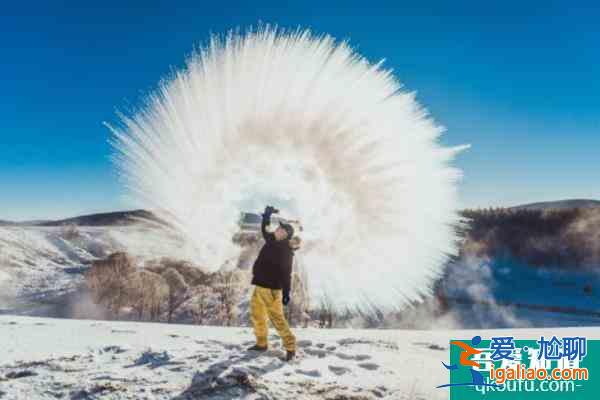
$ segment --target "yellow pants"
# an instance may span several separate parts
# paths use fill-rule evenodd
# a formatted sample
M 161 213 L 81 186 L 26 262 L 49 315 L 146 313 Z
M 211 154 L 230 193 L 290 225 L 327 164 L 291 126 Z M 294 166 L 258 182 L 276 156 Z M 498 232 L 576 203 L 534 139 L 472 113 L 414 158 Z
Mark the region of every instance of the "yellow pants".
M 268 321 L 269 319 L 282 339 L 285 349 L 289 351 L 295 351 L 296 345 L 296 339 L 290 329 L 283 312 L 282 293 L 281 289 L 276 290 L 255 286 L 250 305 L 251 318 L 256 336 L 258 346 L 264 347 L 268 347 Z

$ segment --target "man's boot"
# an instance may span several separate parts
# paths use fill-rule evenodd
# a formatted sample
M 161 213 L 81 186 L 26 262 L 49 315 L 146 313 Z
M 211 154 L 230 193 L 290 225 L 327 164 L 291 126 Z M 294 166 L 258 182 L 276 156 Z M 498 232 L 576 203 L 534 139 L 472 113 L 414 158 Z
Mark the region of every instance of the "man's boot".
M 255 345 L 251 347 L 246 350 L 251 351 L 263 352 L 267 350 L 268 348 L 267 346 L 263 346 Z
M 296 352 L 294 351 L 287 351 L 286 357 L 286 361 L 291 361 L 295 358 L 296 354 Z

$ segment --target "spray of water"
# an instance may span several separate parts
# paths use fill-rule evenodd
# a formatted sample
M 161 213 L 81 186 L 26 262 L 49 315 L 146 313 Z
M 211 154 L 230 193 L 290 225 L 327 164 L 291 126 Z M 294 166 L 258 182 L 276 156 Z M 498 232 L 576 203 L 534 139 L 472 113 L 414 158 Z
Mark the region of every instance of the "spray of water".
M 232 240 L 240 211 L 257 211 L 271 203 L 303 222 L 305 247 L 297 253 L 307 271 L 312 300 L 328 300 L 337 308 L 373 306 L 395 309 L 428 293 L 432 280 L 439 276 L 447 254 L 453 254 L 455 234 L 451 225 L 457 221 L 455 184 L 461 173 L 448 163 L 461 148 L 442 148 L 437 141 L 443 129 L 434 123 L 416 102 L 414 94 L 403 91 L 391 72 L 358 56 L 346 43 L 337 43 L 330 37 L 316 37 L 307 31 L 285 32 L 267 28 L 242 34 L 231 34 L 223 39 L 216 38 L 189 59 L 185 68 L 162 82 L 140 110 L 122 118 L 122 126 L 113 128 L 116 162 L 127 187 L 140 206 L 151 209 L 182 237 L 185 245 L 177 256 L 193 259 L 208 268 L 217 268 L 240 252 Z

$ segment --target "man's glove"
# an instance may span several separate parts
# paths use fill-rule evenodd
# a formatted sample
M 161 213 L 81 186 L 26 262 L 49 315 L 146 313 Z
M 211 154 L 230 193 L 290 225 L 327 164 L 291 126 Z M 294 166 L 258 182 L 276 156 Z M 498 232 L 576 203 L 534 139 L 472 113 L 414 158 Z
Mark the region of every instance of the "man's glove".
M 282 301 L 283 305 L 287 306 L 290 300 L 290 298 L 289 294 L 284 294 L 282 298 Z
M 276 209 L 272 206 L 267 206 L 264 211 L 264 212 L 263 216 L 268 217 L 272 216 L 271 215 L 279 212 L 280 211 Z

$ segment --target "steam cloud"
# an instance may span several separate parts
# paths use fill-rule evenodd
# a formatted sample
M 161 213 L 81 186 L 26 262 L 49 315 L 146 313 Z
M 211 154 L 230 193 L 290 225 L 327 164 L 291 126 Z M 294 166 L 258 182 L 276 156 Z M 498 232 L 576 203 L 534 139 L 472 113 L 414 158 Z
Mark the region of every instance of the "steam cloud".
M 455 184 L 461 173 L 448 164 L 463 147 L 445 148 L 436 141 L 444 129 L 433 122 L 415 100 L 415 95 L 401 90 L 401 84 L 380 63 L 370 64 L 344 43 L 336 43 L 330 36 L 316 37 L 307 31 L 285 32 L 267 28 L 241 35 L 229 34 L 223 41 L 213 36 L 209 45 L 190 58 L 186 67 L 161 83 L 140 110 L 122 118 L 121 126 L 113 127 L 117 166 L 130 194 L 143 207 L 152 210 L 183 238 L 185 245 L 177 256 L 188 258 L 215 270 L 241 251 L 231 241 L 240 211 L 259 211 L 268 203 L 280 207 L 283 214 L 301 219 L 305 244 L 298 254 L 308 274 L 310 292 L 316 301 L 327 298 L 339 309 L 375 306 L 392 310 L 429 293 L 432 280 L 439 276 L 447 255 L 455 253 L 453 224 L 457 221 Z

